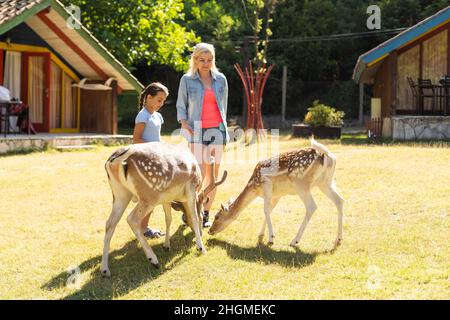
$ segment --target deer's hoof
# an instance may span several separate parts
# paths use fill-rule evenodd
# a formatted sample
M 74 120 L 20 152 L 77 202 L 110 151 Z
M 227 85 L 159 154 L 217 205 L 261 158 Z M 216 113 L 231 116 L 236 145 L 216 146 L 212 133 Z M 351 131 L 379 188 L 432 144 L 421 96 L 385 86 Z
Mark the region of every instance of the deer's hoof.
M 101 270 L 101 273 L 104 278 L 109 278 L 111 277 L 111 273 L 109 269 L 103 269 L 105 270 Z
M 272 241 L 274 240 L 268 242 L 269 247 L 270 246 L 273 246 L 274 242 Z
M 292 241 L 290 244 L 291 247 L 296 247 L 296 246 L 298 243 L 298 241 Z
M 197 247 L 197 251 L 198 251 L 202 254 L 206 254 L 206 249 L 205 248 Z
M 334 242 L 333 249 L 336 249 L 342 242 L 342 238 L 337 238 Z
M 149 260 L 152 266 L 156 268 L 157 269 L 161 268 L 160 267 L 160 265 L 157 259 L 155 259 L 149 258 Z
M 165 250 L 170 251 L 171 248 L 169 243 L 169 245 L 164 244 L 163 246 Z

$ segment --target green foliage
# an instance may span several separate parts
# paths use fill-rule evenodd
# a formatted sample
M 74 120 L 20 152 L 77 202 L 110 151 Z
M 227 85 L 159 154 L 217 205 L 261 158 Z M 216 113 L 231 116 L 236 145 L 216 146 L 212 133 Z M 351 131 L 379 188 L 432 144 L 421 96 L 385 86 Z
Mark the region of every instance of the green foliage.
M 202 41 L 214 44 L 216 51 L 216 61 L 218 68 L 228 76 L 234 74 L 233 63 L 240 59 L 239 52 L 236 52 L 235 45 L 232 41 L 233 38 L 239 38 L 245 31 L 245 26 L 242 21 L 243 17 L 241 12 L 237 11 L 229 2 L 217 0 L 209 1 L 186 0 L 184 11 L 186 19 L 186 28 L 189 30 L 195 30 L 195 33 Z
M 270 26 L 273 21 L 272 16 L 275 10 L 278 0 L 248 0 L 246 1 L 242 0 L 243 7 L 247 22 L 253 31 L 253 37 L 257 40 L 254 41 L 255 47 L 255 55 L 253 61 L 256 65 L 256 69 L 262 68 L 262 65 L 267 63 L 267 56 L 269 44 L 269 39 L 273 34 Z M 253 15 L 249 15 L 248 11 L 252 11 Z
M 83 24 L 128 68 L 140 68 L 134 72 L 144 84 L 156 79 L 168 80 L 164 71 L 155 73 L 155 65 L 162 65 L 180 72 L 186 71 L 190 50 L 199 41 L 213 43 L 216 49 L 218 67 L 227 76 L 230 89 L 228 114 L 239 114 L 242 110 L 242 86 L 232 64 L 247 62 L 245 58 L 256 58 L 260 61 L 276 65 L 266 85 L 264 99 L 264 113 L 280 114 L 280 106 L 282 65 L 288 66 L 287 116 L 300 117 L 306 113 L 306 108 L 316 98 L 328 105 L 339 105 L 349 118 L 357 117 L 358 89 L 351 78 L 358 56 L 392 37 L 392 34 L 350 39 L 323 41 L 290 41 L 289 39 L 366 31 L 367 8 L 370 3 L 381 7 L 381 29 L 409 27 L 448 6 L 448 0 L 381 0 L 370 2 L 358 0 L 173 0 L 61 0 L 65 5 L 74 4 L 81 8 Z M 252 43 L 246 51 L 243 47 L 244 37 L 251 36 L 257 32 L 259 41 Z M 177 87 L 179 81 L 176 77 L 172 91 Z
M 139 97 L 137 93 L 135 94 L 125 94 L 119 95 L 118 100 L 118 124 L 119 128 L 131 127 L 132 129 L 134 126 L 134 121 L 137 114 L 139 110 L 137 106 L 138 102 L 137 102 Z M 131 133 L 132 135 L 132 130 Z
M 382 28 L 388 28 L 409 27 L 430 16 L 442 9 L 448 6 L 448 0 L 427 0 L 423 1 L 411 0 L 381 0 L 374 4 L 379 4 L 382 15 Z
M 306 114 L 304 122 L 312 126 L 341 126 L 343 123 L 344 111 L 338 111 L 332 107 L 322 104 L 321 105 L 318 100 L 315 100 L 312 107 L 308 108 L 308 113 Z
M 210 1 L 192 0 L 186 0 L 184 9 L 185 17 L 185 25 L 188 30 L 195 30 L 195 33 L 202 41 L 214 44 L 216 52 L 216 63 L 220 71 L 224 73 L 227 77 L 229 86 L 229 104 L 228 111 L 230 115 L 238 113 L 242 106 L 242 97 L 240 94 L 242 90 L 242 85 L 233 67 L 234 63 L 243 61 L 243 53 L 240 49 L 244 35 L 252 34 L 252 31 L 246 20 L 241 0 L 214 0 Z
M 173 0 L 169 1 L 163 0 L 122 0 L 118 1 L 104 0 L 62 0 L 65 5 L 73 4 L 80 7 L 82 24 L 99 39 L 113 54 L 120 61 L 129 68 L 140 61 L 145 61 L 148 65 L 155 64 L 163 64 L 168 65 L 179 71 L 186 70 L 188 63 L 187 52 L 192 45 L 200 40 L 195 35 L 194 31 L 188 31 L 180 24 L 184 19 L 184 5 L 182 0 Z

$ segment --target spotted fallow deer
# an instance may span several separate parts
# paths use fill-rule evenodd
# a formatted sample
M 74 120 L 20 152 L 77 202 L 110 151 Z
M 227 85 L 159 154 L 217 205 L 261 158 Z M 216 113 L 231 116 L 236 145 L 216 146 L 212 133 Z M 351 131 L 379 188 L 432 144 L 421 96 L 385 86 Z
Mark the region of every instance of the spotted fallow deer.
M 235 201 L 231 201 L 226 205 L 222 204 L 209 231 L 212 236 L 223 230 L 238 217 L 241 212 L 258 196 L 264 198 L 264 210 L 265 218 L 259 235 L 260 240 L 264 235 L 267 224 L 269 232 L 269 245 L 273 244 L 274 234 L 270 214 L 282 196 L 293 194 L 299 195 L 306 208 L 306 215 L 295 237 L 291 242 L 291 246 L 298 244 L 309 221 L 317 207 L 310 190 L 316 185 L 334 203 L 338 211 L 338 230 L 337 237 L 334 243 L 334 249 L 339 245 L 342 239 L 343 199 L 337 191 L 334 178 L 336 162 L 336 157 L 324 146 L 312 138 L 310 147 L 283 153 L 272 158 L 261 161 L 257 164 L 249 181 Z
M 146 256 L 152 265 L 159 268 L 159 263 L 155 254 L 145 239 L 141 225 L 143 218 L 152 211 L 157 205 L 162 204 L 165 213 L 166 233 L 164 247 L 170 249 L 170 238 L 171 208 L 185 212 L 188 224 L 195 234 L 197 249 L 203 253 L 207 253 L 201 238 L 202 213 L 203 203 L 207 201 L 207 194 L 226 180 L 226 170 L 220 182 L 216 182 L 214 175 L 214 158 L 211 159 L 212 181 L 206 188 L 197 192 L 201 185 L 202 179 L 200 168 L 195 158 L 189 149 L 160 142 L 149 142 L 120 148 L 113 153 L 105 163 L 105 167 L 113 196 L 113 205 L 111 213 L 106 223 L 101 271 L 104 276 L 111 276 L 108 264 L 108 259 L 111 239 L 117 225 L 130 201 L 138 202 L 127 218 L 127 221 L 142 246 Z

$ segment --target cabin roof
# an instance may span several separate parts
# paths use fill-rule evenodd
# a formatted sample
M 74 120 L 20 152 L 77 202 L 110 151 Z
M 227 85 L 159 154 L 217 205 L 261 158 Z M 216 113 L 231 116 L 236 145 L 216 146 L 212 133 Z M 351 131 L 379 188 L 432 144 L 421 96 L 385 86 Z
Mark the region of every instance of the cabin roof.
M 22 23 L 25 23 L 44 40 L 61 56 L 84 77 L 94 80 L 105 80 L 110 77 L 116 78 L 120 88 L 126 90 L 141 91 L 143 86 L 120 61 L 119 61 L 79 22 L 76 28 L 71 27 L 67 22 L 69 18 L 74 19 L 70 12 L 66 10 L 63 4 L 57 0 L 0 0 L 0 35 L 5 33 Z
M 370 81 L 379 66 L 381 61 L 385 59 L 390 53 L 413 42 L 450 21 L 450 5 L 442 10 L 400 33 L 394 37 L 384 42 L 367 52 L 359 56 L 353 72 L 353 80 L 358 83 L 361 82 L 365 83 Z

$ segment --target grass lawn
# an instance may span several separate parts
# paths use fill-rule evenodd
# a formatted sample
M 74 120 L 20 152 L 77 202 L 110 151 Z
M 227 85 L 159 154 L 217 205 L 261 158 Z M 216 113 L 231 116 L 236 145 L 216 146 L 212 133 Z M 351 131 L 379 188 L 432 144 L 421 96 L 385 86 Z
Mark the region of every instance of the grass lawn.
M 337 213 L 331 202 L 317 189 L 312 193 L 319 206 L 296 249 L 289 246 L 303 218 L 305 210 L 299 198 L 294 196 L 284 197 L 274 210 L 273 221 L 276 237 L 273 247 L 267 247 L 267 232 L 263 244 L 257 243 L 258 233 L 263 220 L 263 203 L 261 199 L 255 200 L 227 230 L 213 237 L 204 232 L 204 243 L 208 251 L 203 257 L 197 253 L 192 232 L 182 225 L 179 213 L 175 213 L 172 225 L 172 251 L 167 251 L 162 247 L 163 239 L 149 240 L 162 265 L 159 271 L 150 266 L 125 219 L 132 206 L 127 209 L 112 238 L 110 266 L 112 279 L 103 279 L 99 272 L 103 244 L 104 226 L 111 209 L 112 198 L 104 168 L 104 162 L 115 148 L 101 147 L 94 151 L 60 153 L 55 151 L 0 157 L 0 299 L 245 299 L 450 299 L 450 149 L 448 144 L 401 144 L 367 145 L 350 138 L 341 142 L 323 141 L 337 157 L 337 184 L 346 201 L 344 208 L 344 237 L 342 245 L 333 253 L 329 252 L 337 230 Z M 228 178 L 217 194 L 213 212 L 230 197 L 236 197 L 250 176 L 257 159 L 257 145 L 242 149 L 254 158 L 244 163 L 224 165 L 229 173 Z M 309 141 L 283 136 L 280 143 L 281 151 L 309 145 Z M 164 229 L 164 213 L 159 206 L 150 220 L 152 227 Z M 77 266 L 81 272 L 68 273 Z

